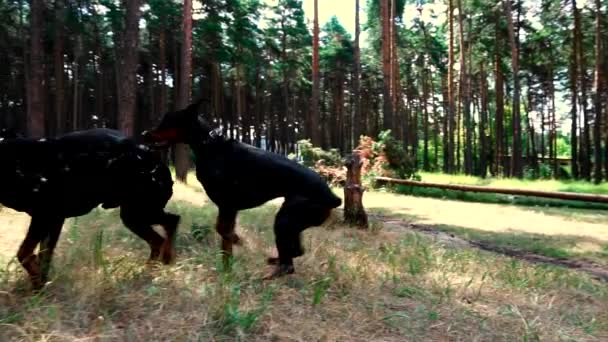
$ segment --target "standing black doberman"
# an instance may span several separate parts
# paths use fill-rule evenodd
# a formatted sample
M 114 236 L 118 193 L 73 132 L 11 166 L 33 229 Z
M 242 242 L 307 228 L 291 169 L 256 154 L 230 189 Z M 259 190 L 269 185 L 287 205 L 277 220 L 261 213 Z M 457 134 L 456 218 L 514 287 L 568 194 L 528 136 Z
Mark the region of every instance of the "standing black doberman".
M 275 219 L 274 229 L 278 258 L 269 258 L 268 262 L 277 266 L 269 278 L 275 277 L 294 272 L 293 259 L 303 254 L 300 238 L 300 233 L 309 227 L 321 225 L 329 216 L 332 209 L 341 205 L 341 199 L 335 195 L 318 174 L 296 162 L 279 155 L 230 139 L 219 136 L 206 120 L 198 112 L 198 104 L 192 104 L 186 109 L 166 114 L 156 129 L 144 133 L 145 140 L 159 147 L 182 142 L 190 145 L 196 157 L 196 173 L 208 196 L 218 206 L 219 211 L 216 229 L 222 237 L 222 249 L 226 258 L 232 253 L 232 244 L 238 244 L 240 239 L 234 230 L 236 217 L 238 211 L 259 206 L 275 198 L 284 197 L 284 202 Z
M 173 181 L 169 170 L 152 151 L 115 131 L 107 129 L 93 129 L 71 133 L 55 139 L 0 138 L 0 202 L 7 207 L 30 214 L 31 222 L 27 234 L 17 254 L 18 259 L 29 274 L 34 288 L 40 288 L 47 280 L 51 259 L 65 219 L 86 214 L 101 204 L 103 208 L 121 208 L 120 216 L 126 226 L 150 245 L 151 250 L 150 259 L 170 263 L 175 255 L 173 242 L 180 216 L 164 212 L 164 208 L 171 197 Z M 151 225 L 161 224 L 167 233 L 165 238 L 155 232 Z M 37 256 L 34 251 L 39 243 L 41 247 Z

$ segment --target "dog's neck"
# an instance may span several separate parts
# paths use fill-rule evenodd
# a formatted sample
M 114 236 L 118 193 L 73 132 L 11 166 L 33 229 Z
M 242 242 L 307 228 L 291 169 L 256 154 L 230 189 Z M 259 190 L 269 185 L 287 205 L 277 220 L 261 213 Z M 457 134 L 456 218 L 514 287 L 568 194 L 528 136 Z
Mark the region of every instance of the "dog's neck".
M 212 149 L 218 145 L 228 140 L 227 138 L 222 135 L 221 129 L 220 128 L 209 131 L 208 135 L 204 136 L 199 136 L 194 138 L 190 140 L 189 144 L 191 148 L 196 155 L 201 156 L 208 153 Z

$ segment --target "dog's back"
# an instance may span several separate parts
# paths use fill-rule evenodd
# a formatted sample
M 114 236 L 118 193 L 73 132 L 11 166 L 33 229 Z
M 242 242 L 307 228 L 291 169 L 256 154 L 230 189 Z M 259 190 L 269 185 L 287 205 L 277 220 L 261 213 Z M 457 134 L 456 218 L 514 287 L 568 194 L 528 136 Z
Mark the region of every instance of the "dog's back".
M 18 138 L 0 142 L 0 152 L 3 162 L 0 168 L 0 202 L 9 207 L 32 214 L 38 211 L 52 211 L 67 217 L 83 215 L 101 203 L 105 208 L 116 207 L 127 201 L 141 200 L 143 205 L 153 204 L 162 208 L 172 195 L 172 181 L 168 168 L 154 155 L 117 131 L 105 129 L 94 129 L 70 133 L 55 139 L 41 140 Z

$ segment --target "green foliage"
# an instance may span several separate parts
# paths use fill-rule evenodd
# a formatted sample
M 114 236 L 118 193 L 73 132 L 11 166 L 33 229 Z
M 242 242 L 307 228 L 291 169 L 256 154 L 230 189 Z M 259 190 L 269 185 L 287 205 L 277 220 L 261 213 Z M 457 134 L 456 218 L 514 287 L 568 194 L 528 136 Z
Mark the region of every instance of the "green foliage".
M 316 165 L 320 160 L 324 165 L 331 166 L 342 166 L 342 159 L 337 149 L 332 149 L 328 151 L 323 150 L 322 148 L 313 146 L 309 139 L 308 139 L 298 141 L 298 143 L 301 159 L 302 157 L 302 162 L 305 166 L 312 167 Z
M 405 152 L 402 142 L 397 140 L 391 135 L 390 130 L 379 133 L 378 141 L 374 146 L 375 152 L 385 156 L 386 163 L 383 167 L 394 172 L 397 177 L 403 179 L 419 178 L 416 174 L 416 167 L 408 153 Z

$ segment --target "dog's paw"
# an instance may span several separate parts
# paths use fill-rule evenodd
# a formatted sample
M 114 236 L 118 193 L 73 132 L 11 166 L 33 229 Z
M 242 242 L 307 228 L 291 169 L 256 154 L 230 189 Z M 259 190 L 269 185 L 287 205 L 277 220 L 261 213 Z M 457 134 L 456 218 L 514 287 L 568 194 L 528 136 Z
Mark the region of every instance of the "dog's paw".
M 278 265 L 279 263 L 279 258 L 277 257 L 268 257 L 267 260 L 267 264 L 270 265 Z
M 263 276 L 263 280 L 271 280 L 287 275 L 295 273 L 295 269 L 293 265 L 278 265 L 273 271 L 264 277 Z

